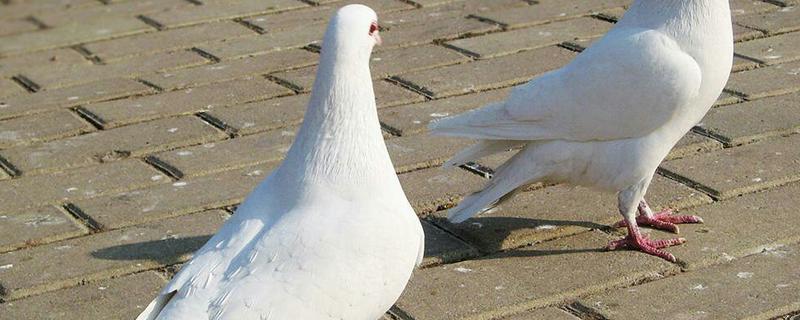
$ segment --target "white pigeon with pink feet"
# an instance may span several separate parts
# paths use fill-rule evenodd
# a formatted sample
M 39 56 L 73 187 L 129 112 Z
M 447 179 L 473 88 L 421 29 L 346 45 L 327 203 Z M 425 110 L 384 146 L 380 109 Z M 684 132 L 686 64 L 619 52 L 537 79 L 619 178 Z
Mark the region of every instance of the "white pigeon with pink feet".
M 467 197 L 448 213 L 451 221 L 460 222 L 496 206 L 522 187 L 536 182 L 569 183 L 618 193 L 618 208 L 629 233 L 627 238 L 609 243 L 609 249 L 631 248 L 672 261 L 677 258 L 661 249 L 685 242 L 683 238 L 655 241 L 641 234 L 638 225 L 645 225 L 678 233 L 676 224 L 703 222 L 699 217 L 673 215 L 667 211 L 654 214 L 643 198 L 658 166 L 677 142 L 702 119 L 721 93 L 731 70 L 733 55 L 731 14 L 728 0 L 636 0 L 618 23 L 606 35 L 564 67 L 541 76 L 515 88 L 504 101 L 431 123 L 432 134 L 478 139 L 477 143 L 456 155 L 446 166 L 457 166 L 488 155 L 520 147 L 520 151 L 498 168 L 489 184 L 481 191 Z
M 402 189 L 384 143 L 378 118 L 369 66 L 370 55 L 374 45 L 380 42 L 376 13 L 364 5 L 348 5 L 338 10 L 332 18 L 324 36 L 319 67 L 302 127 L 282 164 L 257 186 L 215 236 L 208 241 L 166 286 L 137 319 L 181 320 L 304 319 L 344 319 L 375 320 L 382 316 L 400 296 L 423 253 L 423 230 Z

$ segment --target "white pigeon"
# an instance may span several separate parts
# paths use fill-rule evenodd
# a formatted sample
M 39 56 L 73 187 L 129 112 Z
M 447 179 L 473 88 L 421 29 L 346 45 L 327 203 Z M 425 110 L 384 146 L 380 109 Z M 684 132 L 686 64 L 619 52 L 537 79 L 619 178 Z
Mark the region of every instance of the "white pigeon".
M 374 44 L 380 43 L 376 13 L 364 5 L 348 5 L 338 10 L 333 16 L 325 33 L 317 76 L 303 124 L 283 163 L 257 186 L 215 236 L 211 238 L 179 272 L 137 319 L 191 319 L 238 320 L 261 319 L 348 319 L 375 320 L 382 316 L 398 298 L 423 254 L 424 236 L 421 225 L 402 189 L 384 143 L 378 119 L 369 66 L 370 55 Z
M 703 118 L 722 91 L 730 73 L 733 56 L 732 27 L 728 0 L 636 0 L 621 20 L 606 35 L 564 67 L 541 76 L 515 88 L 504 101 L 431 123 L 429 128 L 433 134 L 479 139 L 477 143 L 456 155 L 446 166 L 454 166 L 495 153 L 522 146 L 520 151 L 496 170 L 494 177 L 483 190 L 469 196 L 449 212 L 450 221 L 461 222 L 502 202 L 522 187 L 536 182 L 567 183 L 618 193 L 618 208 L 624 219 L 619 225 L 628 225 L 629 237 L 609 243 L 609 249 L 633 248 L 674 262 L 676 257 L 660 249 L 685 242 L 683 238 L 655 241 L 641 235 L 637 224 L 678 232 L 677 223 L 703 222 L 696 216 L 673 216 L 668 210 L 655 214 L 649 209 L 643 197 L 659 164 L 681 137 Z

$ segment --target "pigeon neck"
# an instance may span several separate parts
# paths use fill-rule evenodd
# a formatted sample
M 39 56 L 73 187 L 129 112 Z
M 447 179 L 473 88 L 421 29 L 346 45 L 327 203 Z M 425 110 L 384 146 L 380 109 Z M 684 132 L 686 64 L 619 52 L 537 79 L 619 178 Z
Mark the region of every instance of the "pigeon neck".
M 619 23 L 629 25 L 660 30 L 685 37 L 692 35 L 691 31 L 700 27 L 705 28 L 714 26 L 718 23 L 730 22 L 730 12 L 728 0 L 636 0 Z
M 387 153 L 378 119 L 369 66 L 369 51 L 364 57 L 347 50 L 327 50 L 323 48 L 320 64 L 303 124 L 283 164 L 294 167 L 288 170 L 300 170 L 295 174 L 305 180 L 320 181 L 344 187 L 348 184 L 361 187 L 375 183 L 386 183 L 388 174 L 394 175 L 393 167 Z

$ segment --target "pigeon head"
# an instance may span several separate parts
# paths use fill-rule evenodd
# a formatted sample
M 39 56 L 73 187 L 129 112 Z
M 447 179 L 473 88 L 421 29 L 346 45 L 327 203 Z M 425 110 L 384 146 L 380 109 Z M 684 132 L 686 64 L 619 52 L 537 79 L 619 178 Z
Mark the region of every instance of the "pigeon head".
M 371 53 L 373 46 L 381 43 L 376 13 L 370 8 L 366 6 L 358 4 L 353 4 L 342 7 L 338 10 L 331 19 L 324 36 L 322 50 L 323 55 L 329 52 L 333 52 L 338 55 L 367 56 Z

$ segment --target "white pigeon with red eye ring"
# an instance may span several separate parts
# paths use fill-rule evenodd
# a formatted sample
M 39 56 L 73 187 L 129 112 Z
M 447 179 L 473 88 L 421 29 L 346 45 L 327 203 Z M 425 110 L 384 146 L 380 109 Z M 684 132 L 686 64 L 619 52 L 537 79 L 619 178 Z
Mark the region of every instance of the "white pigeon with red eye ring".
M 264 319 L 352 319 L 375 320 L 382 316 L 400 296 L 414 268 L 422 260 L 424 237 L 421 225 L 402 189 L 384 143 L 378 118 L 369 66 L 369 58 L 374 45 L 380 41 L 376 13 L 364 5 L 349 5 L 340 9 L 332 18 L 325 33 L 317 75 L 304 121 L 283 163 L 257 186 L 215 236 L 208 241 L 166 286 L 137 319 L 184 320 L 210 319 L 219 320 Z
M 696 216 L 672 216 L 669 211 L 653 214 L 643 197 L 659 164 L 679 140 L 700 121 L 719 96 L 729 76 L 733 57 L 733 40 L 729 0 L 636 0 L 612 30 L 563 68 L 545 74 L 515 88 L 505 100 L 459 115 L 430 123 L 430 129 L 433 134 L 479 139 L 478 143 L 455 156 L 447 165 L 454 166 L 495 153 L 521 147 L 520 151 L 496 170 L 492 181 L 481 191 L 467 197 L 448 213 L 451 221 L 460 222 L 496 206 L 527 185 L 539 182 L 575 184 L 618 193 L 619 210 L 625 220 L 618 225 L 628 227 L 629 237 L 610 243 L 609 249 L 633 248 L 674 262 L 676 257 L 660 249 L 686 241 L 681 238 L 659 241 L 651 240 L 640 233 L 637 223 L 678 233 L 677 224 L 703 222 Z

